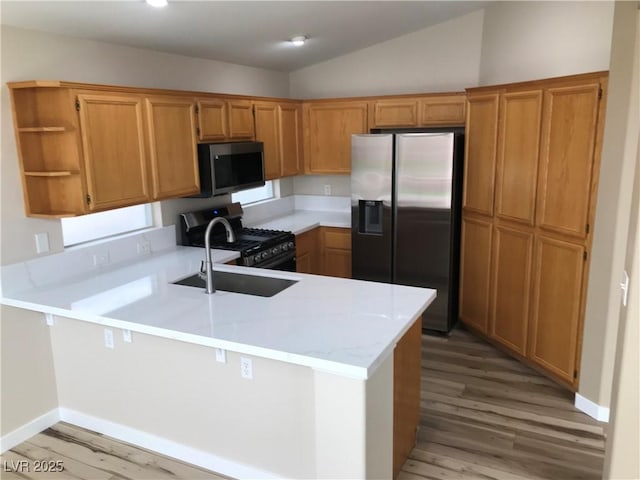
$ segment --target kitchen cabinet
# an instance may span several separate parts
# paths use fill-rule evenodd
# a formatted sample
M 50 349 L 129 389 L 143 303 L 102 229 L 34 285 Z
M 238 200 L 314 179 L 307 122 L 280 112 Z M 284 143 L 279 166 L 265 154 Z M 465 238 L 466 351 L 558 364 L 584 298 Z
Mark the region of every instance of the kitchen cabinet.
M 297 272 L 315 274 L 319 273 L 320 248 L 319 241 L 319 228 L 315 228 L 311 230 L 298 235 L 296 235 L 296 266 Z
M 145 99 L 147 117 L 149 152 L 151 172 L 153 198 L 156 200 L 192 194 L 199 192 L 200 188 L 198 162 L 196 144 L 195 104 L 191 99 L 153 96 Z
M 591 245 L 606 98 L 607 72 L 590 74 L 468 90 L 467 139 L 461 263 L 460 319 L 470 327 L 516 355 L 540 367 L 560 383 L 574 390 L 577 385 L 589 252 Z M 486 288 L 486 275 L 490 275 L 491 283 Z
M 196 149 L 196 133 L 193 100 L 190 96 L 149 94 L 146 90 L 52 81 L 10 82 L 15 129 L 23 184 L 26 214 L 31 216 L 60 218 L 148 202 L 157 199 L 181 197 L 199 190 Z
M 368 133 L 367 114 L 368 105 L 366 101 L 351 101 L 321 101 L 307 102 L 303 104 L 304 126 L 304 145 L 305 173 L 312 174 L 349 174 L 351 167 L 351 134 Z
M 204 142 L 216 142 L 246 140 L 254 140 L 254 124 L 252 102 L 249 100 L 208 97 L 198 99 L 196 109 L 198 120 L 198 140 Z
M 533 249 L 533 233 L 499 225 L 494 228 L 492 283 L 491 287 L 492 295 L 489 325 L 489 336 L 522 356 L 526 356 L 527 330 L 530 302 L 530 290 Z
M 25 211 L 28 216 L 37 217 L 63 217 L 79 215 L 87 213 L 85 172 L 80 139 L 78 118 L 75 109 L 75 99 L 69 89 L 60 89 L 55 82 L 24 82 L 10 85 L 13 118 L 23 190 Z
M 582 284 L 584 279 L 585 250 L 582 245 L 541 235 L 536 239 L 535 254 L 535 263 L 533 279 L 533 298 L 529 353 L 529 359 L 571 384 L 577 381 L 577 349 L 582 303 Z
M 467 98 L 467 116 L 465 146 L 465 155 L 463 197 L 463 210 L 493 216 L 493 208 L 498 118 L 499 93 L 490 93 L 488 94 L 469 94 Z
M 485 334 L 488 332 L 489 302 L 490 294 L 491 251 L 493 228 L 491 222 L 481 218 L 475 218 L 468 216 L 463 216 L 461 228 L 461 250 L 459 305 L 459 317 L 465 324 L 469 324 L 479 331 Z
M 390 97 L 377 99 L 371 102 L 370 109 L 369 128 L 429 127 L 434 126 L 444 126 L 465 125 L 465 94 L 432 94 L 432 95 L 414 96 Z
M 77 98 L 80 122 L 80 130 L 86 168 L 88 198 L 87 202 L 91 211 L 102 210 L 149 202 L 151 198 L 148 187 L 147 176 L 147 157 L 144 138 L 143 100 L 141 96 L 103 93 L 78 93 Z
M 256 141 L 262 141 L 264 146 L 265 179 L 267 180 L 299 174 L 301 161 L 301 139 L 302 135 L 301 122 L 301 107 L 294 103 L 264 102 L 254 102 L 255 114 L 255 127 Z
M 321 238 L 322 262 L 321 273 L 325 275 L 347 278 L 351 278 L 351 230 L 347 228 L 322 227 L 320 232 Z

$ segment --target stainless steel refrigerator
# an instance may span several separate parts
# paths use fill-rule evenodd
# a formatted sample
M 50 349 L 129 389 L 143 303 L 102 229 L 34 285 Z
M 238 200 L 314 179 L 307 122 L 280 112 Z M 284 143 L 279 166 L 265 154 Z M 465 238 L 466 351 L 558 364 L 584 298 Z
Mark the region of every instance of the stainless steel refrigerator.
M 353 278 L 367 280 L 433 288 L 437 290 L 437 298 L 423 314 L 423 330 L 447 333 L 457 320 L 459 255 L 464 128 L 452 128 L 415 131 L 389 132 L 352 136 L 352 172 L 351 176 L 352 214 L 352 266 Z

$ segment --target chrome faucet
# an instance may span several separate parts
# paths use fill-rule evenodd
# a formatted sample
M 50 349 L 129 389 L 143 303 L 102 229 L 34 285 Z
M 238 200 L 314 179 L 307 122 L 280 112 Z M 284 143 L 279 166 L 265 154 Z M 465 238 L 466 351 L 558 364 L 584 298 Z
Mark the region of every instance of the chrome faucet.
M 210 236 L 214 226 L 218 223 L 222 223 L 226 230 L 226 239 L 228 243 L 233 243 L 235 240 L 235 234 L 228 220 L 222 217 L 216 217 L 209 222 L 205 232 L 205 259 L 203 267 L 204 267 L 201 271 L 206 274 L 206 294 L 212 294 L 216 292 L 213 280 L 213 273 L 211 253 Z

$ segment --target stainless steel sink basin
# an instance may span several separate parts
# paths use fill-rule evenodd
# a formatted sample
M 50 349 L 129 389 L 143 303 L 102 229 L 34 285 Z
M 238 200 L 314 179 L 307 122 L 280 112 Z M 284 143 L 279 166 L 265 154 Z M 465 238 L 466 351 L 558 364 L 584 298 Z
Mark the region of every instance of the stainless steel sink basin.
M 298 282 L 294 280 L 234 273 L 219 271 L 214 271 L 213 279 L 216 290 L 245 294 L 266 297 L 271 297 Z M 179 285 L 195 287 L 205 289 L 206 285 L 206 281 L 198 273 L 172 283 Z

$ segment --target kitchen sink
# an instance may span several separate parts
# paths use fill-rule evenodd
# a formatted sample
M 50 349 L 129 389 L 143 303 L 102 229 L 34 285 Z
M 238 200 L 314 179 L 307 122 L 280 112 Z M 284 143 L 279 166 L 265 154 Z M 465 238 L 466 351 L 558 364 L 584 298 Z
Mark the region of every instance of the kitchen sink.
M 216 290 L 265 297 L 272 297 L 285 289 L 298 282 L 294 280 L 235 273 L 219 271 L 214 271 L 213 279 Z M 206 279 L 198 273 L 172 283 L 179 285 L 195 287 L 205 289 L 206 287 Z

